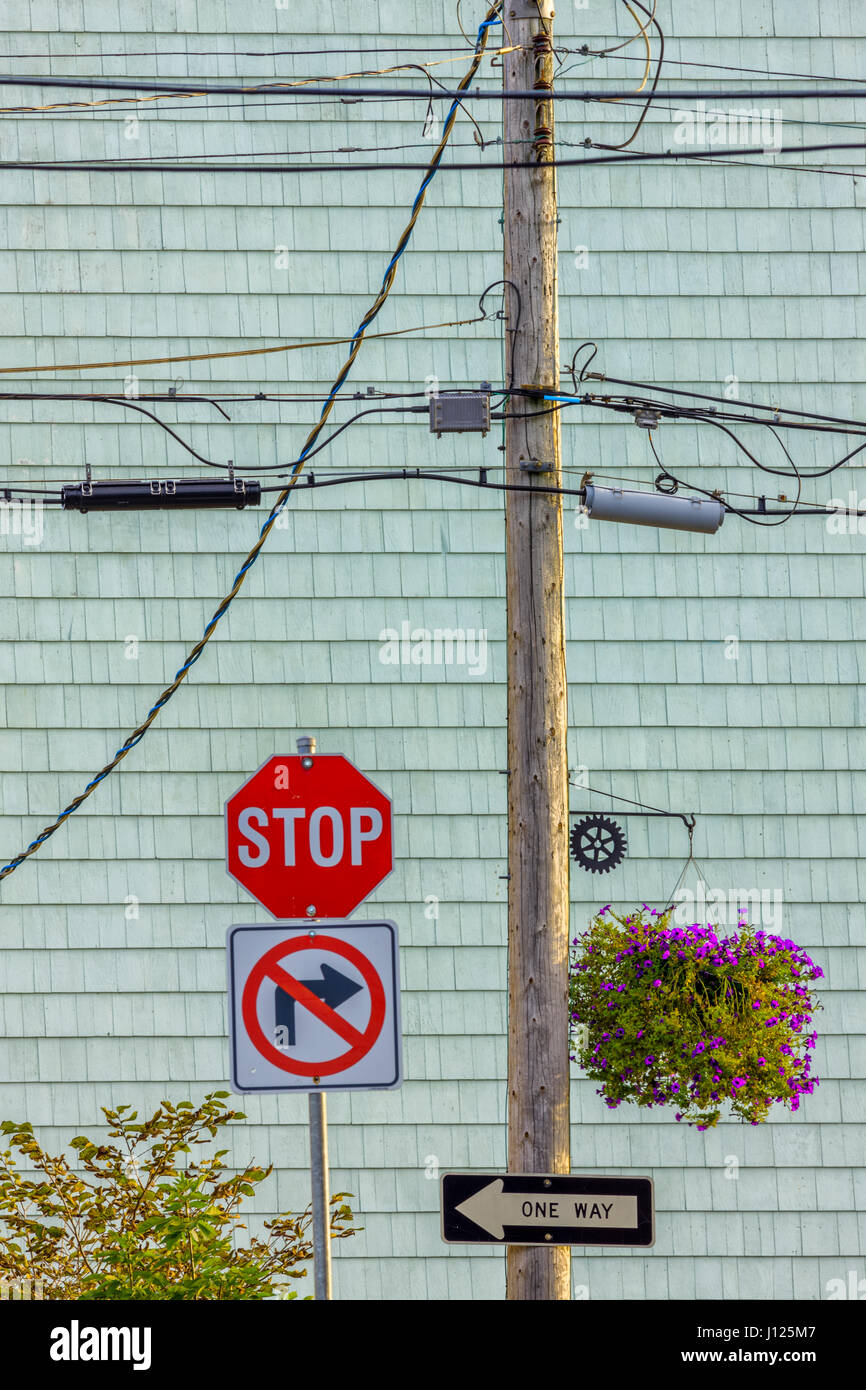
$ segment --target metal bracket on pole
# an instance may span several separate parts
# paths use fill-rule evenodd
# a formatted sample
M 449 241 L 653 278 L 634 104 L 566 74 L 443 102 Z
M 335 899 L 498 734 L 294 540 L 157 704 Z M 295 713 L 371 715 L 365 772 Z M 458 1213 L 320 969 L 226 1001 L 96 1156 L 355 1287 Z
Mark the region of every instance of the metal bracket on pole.
M 518 19 L 537 19 L 552 20 L 555 16 L 554 0 L 507 0 L 507 18 Z
M 327 1128 L 327 1098 L 325 1092 L 311 1092 L 308 1097 L 309 1110 L 314 1270 L 314 1292 L 316 1301 L 332 1299 L 332 1288 L 329 1208 L 330 1200 L 330 1188 Z M 311 736 L 301 736 L 295 741 L 304 769 L 312 768 L 316 751 L 316 739 Z

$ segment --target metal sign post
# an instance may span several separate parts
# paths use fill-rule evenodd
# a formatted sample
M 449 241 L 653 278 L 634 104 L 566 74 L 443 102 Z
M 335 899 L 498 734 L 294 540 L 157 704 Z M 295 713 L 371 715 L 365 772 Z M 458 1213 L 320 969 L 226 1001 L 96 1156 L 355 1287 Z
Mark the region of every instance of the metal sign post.
M 330 1300 L 332 1296 L 332 1282 L 329 1207 L 329 1174 L 327 1132 L 327 1097 L 325 1092 L 309 1093 L 309 1109 L 314 1265 L 315 1300 Z
M 392 802 L 343 756 L 317 757 L 315 737 L 297 739 L 297 756 L 272 756 L 226 803 L 227 871 L 281 923 L 232 926 L 226 935 L 231 1086 L 236 1093 L 308 1092 L 315 1300 L 332 1300 L 330 1212 L 326 1079 L 332 1090 L 392 1089 L 402 1084 L 399 953 L 396 924 L 388 920 L 359 923 L 345 919 L 393 869 Z

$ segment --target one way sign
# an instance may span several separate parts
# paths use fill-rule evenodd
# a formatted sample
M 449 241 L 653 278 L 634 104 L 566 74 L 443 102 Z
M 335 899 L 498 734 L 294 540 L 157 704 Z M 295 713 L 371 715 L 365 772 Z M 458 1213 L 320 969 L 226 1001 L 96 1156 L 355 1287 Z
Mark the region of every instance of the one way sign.
M 651 1179 L 617 1176 L 539 1175 L 462 1173 L 442 1176 L 442 1238 L 448 1243 L 608 1245 L 649 1247 L 654 1243 L 653 1185 Z

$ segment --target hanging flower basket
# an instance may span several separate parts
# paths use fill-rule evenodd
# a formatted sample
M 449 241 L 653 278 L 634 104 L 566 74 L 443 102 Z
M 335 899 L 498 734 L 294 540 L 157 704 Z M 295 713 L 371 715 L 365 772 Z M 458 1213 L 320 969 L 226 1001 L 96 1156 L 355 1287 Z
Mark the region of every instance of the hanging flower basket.
M 741 921 L 731 936 L 720 938 L 712 926 L 673 926 L 673 908 L 660 915 L 647 908 L 622 918 L 606 907 L 594 919 L 588 931 L 573 942 L 569 991 L 571 1055 L 600 1086 L 598 1092 L 611 1110 L 628 1101 L 647 1108 L 675 1105 L 675 1118 L 705 1130 L 718 1122 L 724 1105 L 730 1100 L 731 1113 L 755 1125 L 765 1119 L 774 1102 L 796 1112 L 802 1095 L 811 1093 L 819 1082 L 809 1069 L 817 1034 L 809 1030 L 818 1003 L 810 988 L 824 974 L 794 942 L 770 935 Z

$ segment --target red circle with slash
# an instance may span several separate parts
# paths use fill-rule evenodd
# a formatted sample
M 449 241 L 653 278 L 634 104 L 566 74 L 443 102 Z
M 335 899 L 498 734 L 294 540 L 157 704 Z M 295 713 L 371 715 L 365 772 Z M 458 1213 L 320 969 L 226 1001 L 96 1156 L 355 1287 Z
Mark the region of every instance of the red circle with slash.
M 355 1065 L 371 1050 L 381 1033 L 386 1011 L 385 991 L 380 977 L 370 961 L 355 946 L 333 937 L 318 935 L 313 939 L 307 934 L 276 945 L 256 963 L 245 984 L 242 997 L 242 1016 L 248 1036 L 255 1047 L 267 1060 L 282 1070 L 305 1076 L 332 1076 Z M 269 1041 L 260 1024 L 257 1011 L 258 994 L 261 984 L 267 978 L 286 992 L 350 1045 L 349 1050 L 334 1059 L 312 1063 L 289 1058 Z M 282 959 L 298 951 L 325 950 L 339 955 L 358 969 L 370 993 L 371 1009 L 369 1021 L 363 1031 L 358 1030 L 279 965 Z

